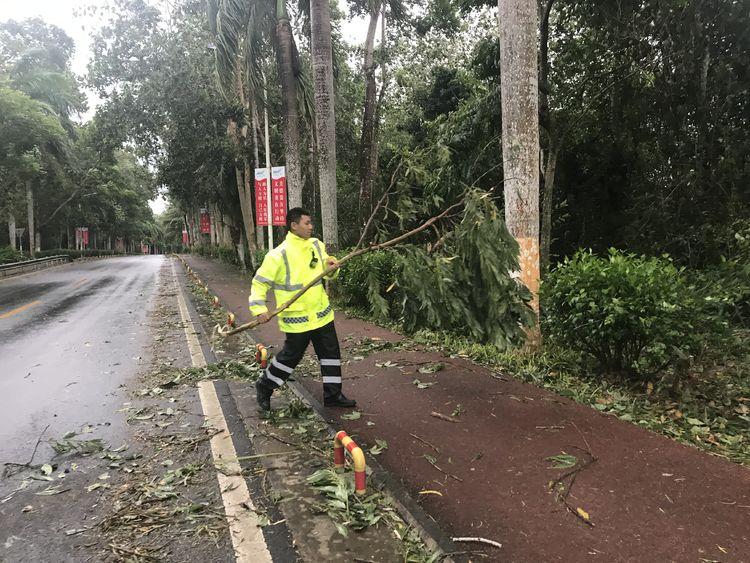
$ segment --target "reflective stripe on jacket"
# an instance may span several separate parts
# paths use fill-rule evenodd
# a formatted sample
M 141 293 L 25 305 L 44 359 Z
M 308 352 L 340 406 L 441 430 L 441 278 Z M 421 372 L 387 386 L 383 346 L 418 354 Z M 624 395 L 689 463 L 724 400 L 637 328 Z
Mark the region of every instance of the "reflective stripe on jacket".
M 266 299 L 268 290 L 273 289 L 276 305 L 280 306 L 289 300 L 308 283 L 324 271 L 327 255 L 324 243 L 315 238 L 305 239 L 289 232 L 283 242 L 267 254 L 252 281 L 251 293 L 249 297 L 249 311 L 256 316 L 268 311 Z M 283 332 L 296 333 L 310 331 L 330 323 L 335 317 L 323 284 L 321 280 L 278 316 L 279 327 Z M 339 275 L 337 270 L 327 278 L 331 279 Z

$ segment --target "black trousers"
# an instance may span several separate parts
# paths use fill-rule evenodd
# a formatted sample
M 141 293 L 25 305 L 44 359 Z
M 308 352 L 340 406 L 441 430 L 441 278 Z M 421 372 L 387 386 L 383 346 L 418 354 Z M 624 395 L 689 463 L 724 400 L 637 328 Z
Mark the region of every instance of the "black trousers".
M 259 383 L 272 390 L 277 388 L 285 383 L 301 360 L 311 340 L 319 360 L 323 382 L 324 398 L 330 398 L 335 397 L 341 392 L 342 386 L 340 350 L 334 320 L 326 325 L 311 331 L 300 333 L 286 333 L 286 339 L 282 350 L 271 359 Z

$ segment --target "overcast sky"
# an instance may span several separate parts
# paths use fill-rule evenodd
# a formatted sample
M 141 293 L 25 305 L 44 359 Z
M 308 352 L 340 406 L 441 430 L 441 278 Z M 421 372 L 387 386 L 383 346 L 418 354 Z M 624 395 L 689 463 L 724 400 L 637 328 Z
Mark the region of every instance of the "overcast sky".
M 11 19 L 20 20 L 35 17 L 39 17 L 48 23 L 55 25 L 63 29 L 75 42 L 76 48 L 72 64 L 73 72 L 81 75 L 85 73 L 89 58 L 90 34 L 100 27 L 100 21 L 87 16 L 76 15 L 77 11 L 84 6 L 96 4 L 104 5 L 108 2 L 93 0 L 0 0 L 0 21 L 5 21 Z M 342 27 L 344 38 L 351 43 L 362 43 L 366 34 L 366 23 L 362 18 L 354 21 L 345 23 Z M 150 203 L 155 213 L 161 213 L 167 204 L 161 197 Z M 88 93 L 90 109 L 86 116 L 93 115 L 93 110 L 97 100 L 93 93 Z M 161 3 L 166 4 L 166 0 L 151 0 L 150 3 L 155 4 Z M 346 9 L 345 2 L 339 1 L 339 5 Z

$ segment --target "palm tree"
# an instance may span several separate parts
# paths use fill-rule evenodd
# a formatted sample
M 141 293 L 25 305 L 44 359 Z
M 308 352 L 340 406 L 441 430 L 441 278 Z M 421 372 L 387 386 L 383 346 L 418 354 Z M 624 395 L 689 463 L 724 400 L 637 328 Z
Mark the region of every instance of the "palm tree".
M 208 0 L 210 21 L 216 38 L 216 62 L 220 83 L 225 91 L 237 88 L 240 84 L 247 88 L 249 107 L 262 97 L 255 95 L 263 89 L 262 66 L 268 49 L 272 48 L 275 53 L 282 96 L 283 132 L 290 207 L 302 204 L 302 190 L 300 156 L 300 134 L 298 100 L 298 84 L 302 79 L 297 50 L 294 39 L 285 0 L 265 0 L 254 2 L 239 0 Z M 237 78 L 238 71 L 241 77 Z
M 289 208 L 302 206 L 302 192 L 300 154 L 300 142 L 297 82 L 301 76 L 297 52 L 285 0 L 276 0 L 276 8 L 275 47 L 282 98 L 282 107 L 284 126 L 285 156 L 288 192 L 289 196 Z
M 238 106 L 236 114 L 228 119 L 227 134 L 234 143 L 237 154 L 235 165 L 235 175 L 246 240 L 251 254 L 251 262 L 257 248 L 253 209 L 253 194 L 251 177 L 254 183 L 254 173 L 250 163 L 247 144 L 247 131 L 252 122 L 248 117 L 252 112 L 251 102 L 255 96 L 246 97 L 245 90 L 248 83 L 247 75 L 250 64 L 243 66 L 242 60 L 248 61 L 251 53 L 243 31 L 243 23 L 248 21 L 254 6 L 241 0 L 207 0 L 208 18 L 212 33 L 216 38 L 215 55 L 218 83 L 222 93 L 229 103 Z M 240 244 L 240 256 L 245 255 Z
M 337 195 L 336 170 L 336 147 L 331 29 L 329 0 L 310 0 L 311 26 L 311 42 L 315 114 L 315 126 L 318 152 L 317 161 L 320 190 L 323 236 L 329 249 L 336 251 L 338 246 Z

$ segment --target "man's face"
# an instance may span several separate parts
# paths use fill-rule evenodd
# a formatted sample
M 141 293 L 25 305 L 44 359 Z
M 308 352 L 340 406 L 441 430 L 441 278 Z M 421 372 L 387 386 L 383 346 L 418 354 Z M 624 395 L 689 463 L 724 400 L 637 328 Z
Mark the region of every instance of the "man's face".
M 302 215 L 299 222 L 291 222 L 291 231 L 296 235 L 304 239 L 308 239 L 312 236 L 313 230 L 313 224 L 310 216 Z

